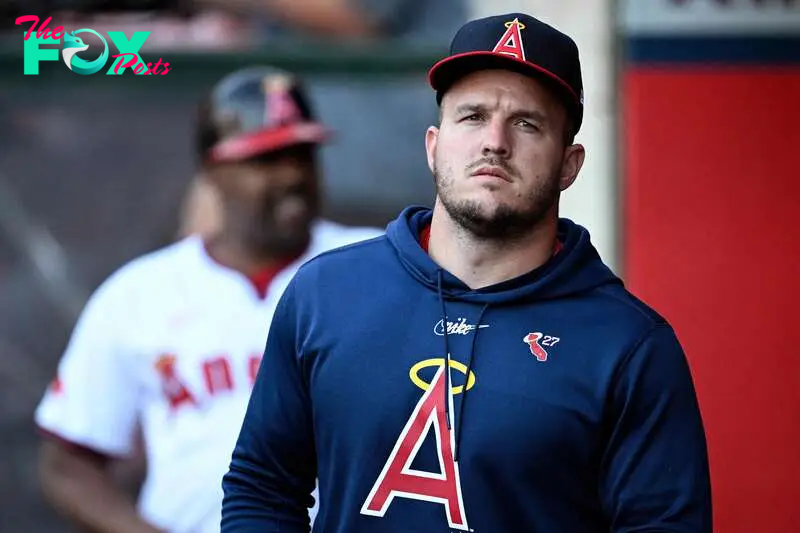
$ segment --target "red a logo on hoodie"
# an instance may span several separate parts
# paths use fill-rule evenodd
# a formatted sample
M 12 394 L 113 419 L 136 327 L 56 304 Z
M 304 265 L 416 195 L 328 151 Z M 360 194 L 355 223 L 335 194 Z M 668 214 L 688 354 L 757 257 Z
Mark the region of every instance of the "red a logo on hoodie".
M 361 514 L 380 517 L 384 516 L 396 496 L 441 504 L 444 508 L 450 528 L 461 530 L 469 530 L 463 503 L 458 465 L 454 459 L 455 444 L 453 431 L 448 430 L 445 414 L 445 365 L 443 364 L 420 399 L 397 440 L 389 457 L 361 509 Z M 432 428 L 435 432 L 440 472 L 422 472 L 410 468 L 421 444 Z M 452 403 L 452 387 L 447 400 Z

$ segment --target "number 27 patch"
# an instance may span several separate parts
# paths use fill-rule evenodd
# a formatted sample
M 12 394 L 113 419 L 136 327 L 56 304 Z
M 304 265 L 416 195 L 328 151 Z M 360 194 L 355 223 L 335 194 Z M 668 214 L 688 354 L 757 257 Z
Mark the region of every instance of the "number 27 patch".
M 560 338 L 544 334 L 540 332 L 530 332 L 522 339 L 529 347 L 532 355 L 540 362 L 545 362 L 548 358 L 548 353 L 545 347 L 552 347 L 560 341 Z

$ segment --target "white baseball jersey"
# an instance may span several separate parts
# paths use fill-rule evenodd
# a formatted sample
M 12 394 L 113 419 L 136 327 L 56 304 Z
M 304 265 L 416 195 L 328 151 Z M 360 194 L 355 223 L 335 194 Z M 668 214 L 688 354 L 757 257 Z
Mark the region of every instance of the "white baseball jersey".
M 139 501 L 140 514 L 149 522 L 172 533 L 219 533 L 220 527 L 223 475 L 227 471 L 263 350 L 274 309 L 288 282 L 302 263 L 323 251 L 383 234 L 373 228 L 350 228 L 322 220 L 313 227 L 311 245 L 305 255 L 274 276 L 262 298 L 250 280 L 238 272 L 221 265 L 208 256 L 202 239 L 193 236 L 129 262 L 107 279 L 92 295 L 77 323 L 58 368 L 57 379 L 46 393 L 35 414 L 36 423 L 47 433 L 111 456 L 131 454 L 137 421 L 142 426 L 149 469 Z

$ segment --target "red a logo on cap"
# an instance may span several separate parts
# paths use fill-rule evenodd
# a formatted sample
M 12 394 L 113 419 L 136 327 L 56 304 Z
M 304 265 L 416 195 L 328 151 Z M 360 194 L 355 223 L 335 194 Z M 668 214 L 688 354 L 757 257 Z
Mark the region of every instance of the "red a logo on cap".
M 518 60 L 525 61 L 526 59 L 521 34 L 521 30 L 525 28 L 525 25 L 519 22 L 517 17 L 513 21 L 505 23 L 506 31 L 494 47 L 493 52 L 508 55 Z
M 265 108 L 265 125 L 271 122 L 270 126 L 289 124 L 301 121 L 302 115 L 290 93 L 291 81 L 283 76 L 271 76 L 264 80 L 264 89 L 267 100 Z

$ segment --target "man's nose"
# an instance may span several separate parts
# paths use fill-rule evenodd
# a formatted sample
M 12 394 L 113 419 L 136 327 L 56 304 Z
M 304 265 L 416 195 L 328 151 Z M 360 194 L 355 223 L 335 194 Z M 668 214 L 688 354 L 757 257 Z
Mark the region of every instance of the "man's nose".
M 506 124 L 500 120 L 492 120 L 485 130 L 485 136 L 483 141 L 482 154 L 485 156 L 494 155 L 506 158 L 511 154 L 511 148 L 509 134 Z

